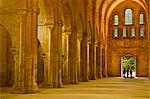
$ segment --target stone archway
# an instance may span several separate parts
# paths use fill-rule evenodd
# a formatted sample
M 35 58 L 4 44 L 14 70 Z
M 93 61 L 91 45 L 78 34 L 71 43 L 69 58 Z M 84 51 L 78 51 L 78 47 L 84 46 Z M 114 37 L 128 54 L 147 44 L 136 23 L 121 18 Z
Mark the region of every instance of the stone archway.
M 127 70 L 129 70 L 128 75 L 129 73 L 129 77 L 136 77 L 136 66 L 137 68 L 136 63 L 137 65 L 136 60 L 138 59 L 134 56 L 130 54 L 127 54 L 121 57 L 121 77 L 124 77 L 122 76 L 127 77 Z M 132 74 L 130 74 L 130 71 L 132 71 Z M 124 73 L 125 71 L 125 75 Z
M 2 25 L 0 25 L 0 86 L 12 86 L 13 84 L 14 75 L 13 77 L 14 73 L 13 75 L 14 72 L 14 67 L 13 67 L 15 63 L 14 59 L 11 53 L 12 41 L 10 36 L 6 28 Z

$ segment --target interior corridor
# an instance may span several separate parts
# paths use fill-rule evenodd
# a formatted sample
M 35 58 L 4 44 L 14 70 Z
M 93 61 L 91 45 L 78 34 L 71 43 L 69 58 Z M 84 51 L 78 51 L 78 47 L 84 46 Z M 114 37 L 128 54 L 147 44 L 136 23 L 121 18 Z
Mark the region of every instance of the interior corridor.
M 1 96 L 1 99 L 150 99 L 150 83 L 148 79 L 146 78 L 137 78 L 133 79 L 129 78 L 130 79 L 118 78 L 105 78 L 96 80 L 91 80 L 88 82 L 80 82 L 79 84 L 69 85 L 64 85 L 63 88 L 58 88 L 54 89 L 48 88 L 40 88 L 40 92 L 35 94 L 13 94 L 9 93 L 10 88 L 3 88 L 5 89 L 0 96 Z M 1 90 L 2 92 L 2 89 Z

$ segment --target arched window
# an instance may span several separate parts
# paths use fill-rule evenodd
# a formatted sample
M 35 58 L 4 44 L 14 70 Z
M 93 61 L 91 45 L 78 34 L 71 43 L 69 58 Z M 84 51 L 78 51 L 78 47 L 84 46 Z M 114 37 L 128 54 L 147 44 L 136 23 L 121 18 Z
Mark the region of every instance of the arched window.
M 144 37 L 145 33 L 144 32 L 144 27 L 141 27 L 140 30 L 140 37 Z
M 122 37 L 125 38 L 127 37 L 127 30 L 128 29 L 124 28 L 123 29 Z
M 135 28 L 133 26 L 131 29 L 131 37 L 135 37 L 136 33 L 135 35 Z
M 114 38 L 118 38 L 118 28 L 115 28 L 114 31 Z
M 129 25 L 133 24 L 133 19 L 132 10 L 130 9 L 126 9 L 125 12 L 125 25 Z
M 139 24 L 144 24 L 144 14 L 141 13 L 139 16 Z
M 119 25 L 119 17 L 120 16 L 116 15 L 114 17 L 114 25 Z

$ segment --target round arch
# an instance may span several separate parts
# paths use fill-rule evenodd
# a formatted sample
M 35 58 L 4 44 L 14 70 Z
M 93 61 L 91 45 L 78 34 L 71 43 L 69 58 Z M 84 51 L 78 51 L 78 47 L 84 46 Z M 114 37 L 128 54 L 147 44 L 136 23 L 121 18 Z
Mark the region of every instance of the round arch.
M 1 75 L 0 79 L 1 77 L 0 82 L 0 86 L 11 86 L 13 85 L 14 75 L 13 76 L 14 72 L 14 58 L 11 51 L 12 45 L 12 38 L 9 32 L 6 27 L 1 24 L 0 25 L 0 77 Z

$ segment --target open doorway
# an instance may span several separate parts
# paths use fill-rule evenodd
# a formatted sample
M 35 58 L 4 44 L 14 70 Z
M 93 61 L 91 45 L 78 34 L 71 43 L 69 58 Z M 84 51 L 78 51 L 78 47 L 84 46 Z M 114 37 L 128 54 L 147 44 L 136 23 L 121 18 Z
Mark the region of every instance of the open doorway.
M 121 77 L 128 78 L 128 77 L 133 78 L 137 77 L 136 76 L 136 57 L 131 55 L 126 55 L 122 57 L 121 58 Z

